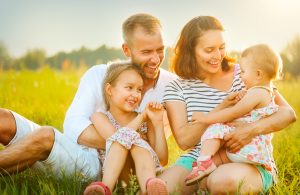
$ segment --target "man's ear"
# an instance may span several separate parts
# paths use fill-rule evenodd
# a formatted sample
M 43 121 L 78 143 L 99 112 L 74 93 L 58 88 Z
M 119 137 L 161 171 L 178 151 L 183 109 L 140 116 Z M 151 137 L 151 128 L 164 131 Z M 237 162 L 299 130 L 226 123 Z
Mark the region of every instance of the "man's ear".
M 123 51 L 125 55 L 125 56 L 130 58 L 131 56 L 131 52 L 130 48 L 129 48 L 127 43 L 123 43 L 122 46 Z

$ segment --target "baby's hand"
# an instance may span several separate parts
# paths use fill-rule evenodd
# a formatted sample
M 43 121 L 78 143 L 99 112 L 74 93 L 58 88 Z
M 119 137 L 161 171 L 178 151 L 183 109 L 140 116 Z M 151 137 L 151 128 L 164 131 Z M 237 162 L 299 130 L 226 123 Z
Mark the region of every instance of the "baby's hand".
M 151 102 L 149 103 L 148 103 L 145 109 L 145 111 L 147 115 L 147 116 L 152 122 L 157 121 L 162 121 L 163 119 L 164 108 L 162 104 L 158 102 Z
M 226 108 L 234 105 L 243 98 L 246 93 L 246 90 L 241 90 L 243 91 L 235 92 L 234 92 L 228 95 L 224 100 L 219 106 L 221 107 L 219 108 Z
M 194 112 L 192 115 L 192 121 L 204 122 L 205 120 L 205 116 L 206 114 L 202 112 Z

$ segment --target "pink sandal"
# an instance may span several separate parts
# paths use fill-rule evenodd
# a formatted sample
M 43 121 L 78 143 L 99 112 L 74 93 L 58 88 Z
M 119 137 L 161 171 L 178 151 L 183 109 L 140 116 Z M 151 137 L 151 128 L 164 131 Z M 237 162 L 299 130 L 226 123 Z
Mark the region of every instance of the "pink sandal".
M 112 194 L 109 188 L 102 182 L 94 182 L 92 183 L 85 188 L 87 189 L 85 189 L 83 194 L 86 195 L 112 195 Z
M 146 183 L 146 187 L 147 195 L 168 195 L 168 190 L 166 184 L 162 179 L 156 178 L 149 178 Z

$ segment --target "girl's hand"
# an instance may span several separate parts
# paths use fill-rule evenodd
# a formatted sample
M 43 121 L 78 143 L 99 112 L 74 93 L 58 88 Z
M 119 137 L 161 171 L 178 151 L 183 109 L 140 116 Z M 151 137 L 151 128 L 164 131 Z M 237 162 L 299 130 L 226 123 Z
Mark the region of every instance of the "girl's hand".
M 163 121 L 163 117 L 164 109 L 162 104 L 158 102 L 151 102 L 149 103 L 148 103 L 144 111 L 146 114 L 149 120 L 150 119 L 154 124 L 154 121 Z

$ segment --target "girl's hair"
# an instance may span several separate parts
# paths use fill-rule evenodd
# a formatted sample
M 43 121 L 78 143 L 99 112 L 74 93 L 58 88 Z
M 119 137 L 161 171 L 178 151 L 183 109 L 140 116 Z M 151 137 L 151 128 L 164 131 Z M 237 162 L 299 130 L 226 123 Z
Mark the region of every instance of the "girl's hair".
M 107 110 L 111 109 L 110 108 L 108 95 L 105 89 L 106 84 L 109 84 L 114 85 L 116 81 L 122 72 L 129 70 L 133 70 L 137 72 L 141 77 L 143 80 L 144 78 L 144 74 L 140 66 L 133 64 L 129 61 L 117 61 L 115 62 L 110 63 L 106 66 L 108 66 L 107 71 L 102 84 L 103 97 L 106 109 Z
M 219 30 L 224 31 L 223 27 L 219 20 L 214 17 L 210 16 L 199 16 L 194 18 L 187 23 L 182 30 L 178 41 L 175 47 L 174 56 L 173 60 L 171 64 L 170 69 L 174 72 L 180 77 L 186 79 L 198 79 L 198 75 L 200 71 L 199 67 L 197 64 L 195 54 L 195 48 L 197 44 L 199 39 L 206 31 L 213 30 Z M 222 70 L 225 71 L 229 70 L 230 64 L 235 61 L 232 58 L 225 56 L 222 62 Z
M 241 57 L 245 57 L 249 56 L 251 57 L 253 61 L 255 66 L 262 70 L 267 75 L 268 79 L 273 80 L 275 80 L 281 78 L 282 68 L 282 60 L 280 56 L 280 55 L 267 45 L 265 44 L 258 44 L 253 46 L 249 47 L 242 52 Z

